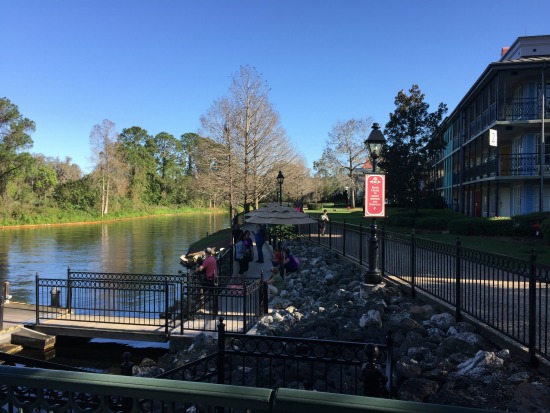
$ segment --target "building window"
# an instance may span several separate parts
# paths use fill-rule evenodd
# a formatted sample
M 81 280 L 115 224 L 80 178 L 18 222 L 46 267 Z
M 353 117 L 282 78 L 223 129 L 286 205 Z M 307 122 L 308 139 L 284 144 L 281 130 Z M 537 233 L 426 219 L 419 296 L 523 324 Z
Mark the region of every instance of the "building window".
M 513 216 L 522 214 L 521 213 L 521 186 L 517 185 L 512 188 L 512 208 L 511 215 Z

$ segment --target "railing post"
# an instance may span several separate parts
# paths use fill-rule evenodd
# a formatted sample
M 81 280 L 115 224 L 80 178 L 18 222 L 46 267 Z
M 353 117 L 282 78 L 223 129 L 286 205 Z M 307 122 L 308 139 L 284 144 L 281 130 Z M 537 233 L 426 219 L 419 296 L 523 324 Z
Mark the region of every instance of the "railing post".
M 165 318 L 165 335 L 168 339 L 169 333 L 169 322 L 170 318 L 169 309 L 169 295 L 168 282 L 167 278 L 165 278 L 164 283 L 165 292 L 164 296 L 165 306 L 164 304 Z
M 264 281 L 262 276 L 261 287 L 261 296 L 260 294 L 262 304 L 263 304 L 261 308 L 262 308 L 263 314 L 267 314 L 269 309 L 268 308 L 268 287 L 267 283 Z
M 184 282 L 182 282 L 182 277 L 179 282 L 180 288 L 180 292 L 179 296 L 180 298 L 179 302 L 180 324 L 180 334 L 183 335 L 184 333 L 184 326 L 183 328 L 184 322 L 184 314 L 183 316 L 184 310 L 184 293 L 185 289 L 184 288 Z
M 218 377 L 217 384 L 225 384 L 225 325 L 223 322 L 223 317 L 220 317 L 218 327 L 218 346 L 217 363 Z
M 243 301 L 243 330 L 241 331 L 247 331 L 247 305 L 248 291 L 245 277 L 243 277 L 243 293 L 242 297 Z
M 416 260 L 415 235 L 415 231 L 413 228 L 411 236 L 411 254 L 410 261 L 411 269 L 410 267 L 411 279 L 411 295 L 414 299 L 416 297 L 415 286 Z
M 462 307 L 461 296 L 462 298 L 461 285 L 461 242 L 460 237 L 457 237 L 456 243 L 455 256 L 455 275 L 456 279 L 455 284 L 455 317 L 457 321 L 462 321 L 461 309 Z
M 535 250 L 533 249 L 530 256 L 529 285 L 529 364 L 533 367 L 537 365 L 536 350 L 536 298 L 536 257 Z
M 35 301 L 36 305 L 35 313 L 36 319 L 36 325 L 39 325 L 39 311 L 40 307 L 39 292 L 39 275 L 37 271 L 35 274 L 35 291 L 36 297 Z
M 187 299 L 187 315 L 190 316 L 192 309 L 192 302 L 194 290 L 194 286 L 191 285 L 191 273 L 188 268 L 187 271 L 186 283 Z
M 381 246 L 380 255 L 380 259 L 379 266 L 381 273 L 381 277 L 385 277 L 385 258 L 386 252 L 385 247 L 386 249 L 385 238 L 385 226 L 382 226 L 380 241 L 380 248 Z
M 72 314 L 72 290 L 71 275 L 70 266 L 68 266 L 67 269 L 67 302 L 66 306 L 68 314 Z
M 342 250 L 342 254 L 345 258 L 346 254 L 346 222 L 344 219 L 343 224 L 343 237 L 342 235 L 343 241 Z
M 359 225 L 359 265 L 362 266 L 363 262 L 363 231 L 362 220 Z

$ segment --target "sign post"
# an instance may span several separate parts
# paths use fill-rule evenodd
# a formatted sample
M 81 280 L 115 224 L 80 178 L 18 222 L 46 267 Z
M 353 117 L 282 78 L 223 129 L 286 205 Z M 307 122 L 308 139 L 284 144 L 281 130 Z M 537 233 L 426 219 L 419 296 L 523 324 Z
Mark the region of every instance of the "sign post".
M 367 174 L 365 177 L 365 217 L 370 217 L 374 218 L 379 217 L 385 217 L 385 175 L 381 174 Z

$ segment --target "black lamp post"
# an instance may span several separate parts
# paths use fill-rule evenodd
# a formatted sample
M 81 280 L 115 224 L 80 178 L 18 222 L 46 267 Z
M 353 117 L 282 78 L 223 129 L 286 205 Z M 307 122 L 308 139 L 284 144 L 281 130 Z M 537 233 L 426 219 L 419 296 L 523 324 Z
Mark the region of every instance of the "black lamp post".
M 365 283 L 370 284 L 379 284 L 381 281 L 381 273 L 378 267 L 378 241 L 377 233 L 376 218 L 373 217 L 371 223 L 369 240 L 368 263 L 368 270 L 365 275 Z M 382 148 L 386 141 L 381 131 L 378 123 L 373 123 L 373 129 L 365 142 L 366 147 L 372 161 L 372 173 L 376 173 L 376 164 Z
M 284 177 L 281 171 L 280 170 L 277 177 L 277 181 L 279 186 L 279 197 L 278 201 L 282 206 L 282 185 L 284 181 Z

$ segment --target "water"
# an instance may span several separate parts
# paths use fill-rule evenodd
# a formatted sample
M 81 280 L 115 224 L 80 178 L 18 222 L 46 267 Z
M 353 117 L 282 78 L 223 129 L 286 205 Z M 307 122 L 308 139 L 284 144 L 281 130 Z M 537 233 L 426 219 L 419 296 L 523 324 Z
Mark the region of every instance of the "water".
M 207 235 L 228 226 L 228 216 L 223 214 L 192 214 L 186 215 L 163 216 L 94 224 L 70 225 L 29 228 L 16 228 L 0 229 L 0 282 L 9 281 L 12 301 L 35 303 L 35 273 L 44 278 L 66 278 L 68 265 L 74 270 L 98 272 L 145 273 L 154 274 L 175 274 L 182 269 L 179 263 L 179 256 L 187 251 L 191 244 Z M 58 336 L 55 350 L 47 353 L 24 349 L 19 355 L 87 369 L 96 372 L 119 374 L 123 352 L 130 351 L 134 364 L 139 364 L 144 357 L 156 360 L 167 352 L 168 344 L 112 341 L 98 339 L 86 340 Z
M 228 226 L 229 222 L 226 214 L 188 214 L 184 215 L 161 216 L 94 224 L 64 225 L 27 228 L 12 228 L 0 229 L 0 283 L 9 282 L 13 301 L 35 304 L 35 275 L 44 278 L 67 279 L 67 267 L 80 271 L 161 274 L 175 274 L 182 269 L 179 263 L 179 256 L 186 253 L 191 244 L 207 235 Z

